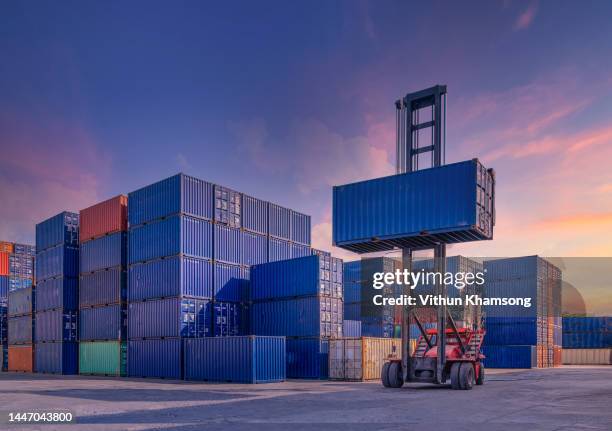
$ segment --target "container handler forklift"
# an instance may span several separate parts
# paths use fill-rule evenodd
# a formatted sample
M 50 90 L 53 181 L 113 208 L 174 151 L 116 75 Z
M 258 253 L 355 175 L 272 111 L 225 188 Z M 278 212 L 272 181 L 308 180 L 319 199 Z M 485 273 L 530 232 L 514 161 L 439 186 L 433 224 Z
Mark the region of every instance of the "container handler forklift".
M 485 334 L 484 329 L 458 328 L 445 304 L 437 306 L 437 328 L 425 330 L 418 317 L 416 307 L 407 305 L 403 307 L 401 331 L 402 343 L 402 358 L 392 357 L 384 365 L 381 372 L 382 383 L 385 387 L 399 388 L 406 382 L 421 382 L 444 384 L 449 380 L 453 389 L 469 390 L 475 385 L 484 384 L 484 368 L 482 361 L 481 347 Z M 419 169 L 419 156 L 427 153 L 431 154 L 430 167 L 439 167 L 445 163 L 445 138 L 446 86 L 439 85 L 410 94 L 396 102 L 396 129 L 397 133 L 396 146 L 396 173 L 400 174 L 413 172 Z M 433 250 L 434 256 L 434 272 L 446 273 L 446 243 L 420 248 L 402 248 L 402 267 L 412 272 L 414 251 Z M 431 128 L 431 145 L 419 146 L 419 130 Z M 410 327 L 413 320 L 420 332 L 414 351 L 411 351 Z M 426 108 L 431 108 L 429 121 L 419 122 L 419 113 Z M 436 293 L 445 297 L 447 293 L 445 283 L 439 283 L 436 287 Z

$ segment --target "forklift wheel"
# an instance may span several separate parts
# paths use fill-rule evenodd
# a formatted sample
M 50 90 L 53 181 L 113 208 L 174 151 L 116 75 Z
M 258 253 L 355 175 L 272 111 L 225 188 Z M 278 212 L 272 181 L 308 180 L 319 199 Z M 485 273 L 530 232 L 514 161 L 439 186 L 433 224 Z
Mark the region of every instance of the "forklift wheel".
M 471 390 L 473 386 L 474 380 L 474 368 L 471 362 L 462 362 L 459 373 L 459 378 L 460 388 L 464 390 Z
M 452 364 L 451 369 L 450 375 L 451 381 L 451 385 L 452 389 L 456 389 L 454 390 L 460 389 L 459 379 L 460 375 L 460 368 L 461 364 L 460 362 L 456 362 Z
M 391 362 L 389 368 L 388 378 L 389 380 L 390 386 L 394 388 L 398 388 L 402 387 L 403 383 L 402 368 L 400 362 Z
M 390 364 L 391 363 L 387 362 L 383 365 L 381 373 L 381 378 L 383 386 L 387 388 L 390 387 L 389 376 L 389 368 Z
M 485 368 L 483 364 L 481 362 L 479 369 L 479 374 L 477 379 L 476 380 L 476 385 L 483 385 L 485 380 Z

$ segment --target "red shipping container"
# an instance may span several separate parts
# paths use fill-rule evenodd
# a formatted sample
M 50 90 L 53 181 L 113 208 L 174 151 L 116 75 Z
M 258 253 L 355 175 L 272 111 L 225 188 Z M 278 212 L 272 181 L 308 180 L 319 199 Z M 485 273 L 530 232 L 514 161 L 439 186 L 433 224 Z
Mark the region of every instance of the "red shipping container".
M 33 372 L 34 356 L 34 347 L 31 345 L 17 345 L 13 346 L 8 346 L 8 370 L 12 371 Z
M 118 196 L 89 207 L 80 211 L 80 243 L 109 234 L 127 230 L 127 196 L 123 195 Z
M 13 253 L 14 248 L 14 244 L 13 243 L 7 242 L 2 241 L 1 243 L 0 241 L 0 252 L 7 253 Z
M 8 276 L 9 274 L 9 253 L 4 252 L 0 252 L 0 276 Z

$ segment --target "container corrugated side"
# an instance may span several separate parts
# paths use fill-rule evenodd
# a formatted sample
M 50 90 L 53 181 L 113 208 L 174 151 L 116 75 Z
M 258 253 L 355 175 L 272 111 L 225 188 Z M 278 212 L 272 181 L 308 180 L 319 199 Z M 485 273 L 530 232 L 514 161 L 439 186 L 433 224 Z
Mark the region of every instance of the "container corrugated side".
M 205 220 L 184 216 L 173 216 L 162 220 L 149 223 L 141 226 L 130 228 L 129 235 L 129 263 L 134 263 L 153 260 L 158 258 L 182 254 L 189 257 L 202 258 L 212 258 L 212 247 L 213 241 L 212 224 Z
M 311 217 L 307 215 L 291 210 L 291 241 L 305 245 L 311 245 Z
M 508 280 L 524 278 L 534 278 L 538 276 L 539 257 L 534 255 L 535 256 L 529 256 L 487 260 L 483 263 L 486 270 L 486 281 L 504 280 Z
M 36 225 L 36 251 L 39 252 L 52 247 L 63 244 L 73 246 L 78 245 L 79 233 L 79 214 L 67 212 L 63 212 L 41 222 Z
M 78 310 L 79 286 L 77 278 L 71 278 L 61 277 L 59 278 L 49 279 L 38 282 L 35 289 L 36 293 L 36 312 L 60 308 L 66 310 Z
M 118 232 L 106 236 L 88 241 L 80 245 L 80 274 L 94 272 L 94 271 L 116 267 L 125 267 L 127 263 L 127 232 Z
M 35 304 L 34 299 L 34 293 L 32 288 L 25 289 L 21 289 L 10 292 L 8 298 L 8 308 L 7 315 L 10 317 L 32 313 Z
M 597 317 L 595 316 L 582 317 L 576 316 L 563 316 L 562 321 L 563 332 L 593 332 L 612 331 L 612 317 L 608 316 Z
M 21 346 L 14 345 L 8 346 L 8 371 L 34 372 L 34 346 L 30 344 L 31 345 L 19 345 Z
M 562 363 L 565 365 L 612 365 L 612 348 L 590 349 L 564 349 L 562 351 Z
M 216 261 L 238 265 L 241 263 L 242 253 L 242 233 L 240 229 L 230 227 L 216 224 L 214 227 L 214 258 Z
M 483 352 L 486 357 L 483 362 L 486 367 L 491 368 L 523 368 L 525 369 L 537 367 L 537 363 L 536 346 L 522 345 L 515 346 L 513 345 L 501 346 L 491 345 L 483 346 Z
M 48 310 L 43 312 L 36 312 L 36 319 L 35 338 L 36 343 L 49 342 L 71 342 L 78 341 L 78 313 L 74 311 L 54 310 Z
M 9 275 L 24 278 L 33 278 L 34 274 L 34 256 L 30 255 L 22 254 L 11 254 L 9 257 Z
M 128 304 L 128 339 L 174 337 L 198 337 L 209 336 L 211 332 L 211 312 L 210 301 L 197 299 L 183 298 L 168 298 L 168 299 L 139 302 L 132 302 Z
M 127 311 L 123 305 L 119 304 L 113 305 L 79 309 L 79 341 L 109 340 L 117 340 L 126 339 Z
M 35 347 L 35 371 L 38 373 L 44 373 L 70 375 L 78 373 L 78 343 L 74 342 L 59 342 L 55 343 L 37 343 Z
M 80 241 L 81 243 L 107 234 L 127 230 L 127 196 L 123 195 L 119 195 L 84 209 L 80 210 Z
M 8 276 L 10 275 L 9 264 L 9 253 L 4 252 L 0 252 L 0 276 Z
M 285 337 L 268 337 L 246 336 L 244 337 L 225 337 L 190 339 L 185 340 L 184 355 L 185 359 L 184 374 L 186 380 L 195 380 L 242 383 L 267 383 L 284 381 L 286 376 L 286 366 Z
M 241 303 L 221 302 L 217 302 L 213 304 L 212 314 L 214 337 L 241 336 L 250 334 L 250 309 L 249 304 Z
M 361 303 L 350 303 L 344 302 L 344 318 L 348 320 L 356 320 L 360 321 L 362 317 L 361 312 Z
M 32 314 L 28 315 L 10 318 L 8 320 L 8 345 L 23 344 L 29 344 L 33 343 L 34 321 Z
M 291 210 L 275 204 L 270 203 L 268 209 L 268 221 L 269 235 L 273 237 L 280 238 L 289 241 L 291 238 Z
M 268 236 L 246 231 L 245 231 L 242 234 L 242 255 L 241 264 L 250 266 L 268 262 Z
M 92 375 L 117 376 L 127 376 L 127 343 L 118 341 L 81 341 L 79 344 L 79 374 Z
M 77 247 L 60 245 L 38 253 L 36 259 L 36 278 L 37 282 L 50 278 L 63 276 L 66 277 L 78 277 L 79 273 L 79 248 Z
M 349 262 L 344 262 L 343 266 L 344 282 L 347 283 L 359 283 L 361 280 L 361 261 L 353 261 Z
M 97 271 L 92 273 L 81 275 L 79 279 L 79 307 L 85 307 L 99 305 L 114 304 L 126 300 L 127 294 L 127 274 L 125 270 L 119 267 L 115 267 L 107 270 Z
M 14 249 L 14 244 L 10 242 L 2 241 L 0 241 L 0 253 L 13 253 Z
M 139 301 L 147 299 L 181 296 L 186 296 L 202 298 L 213 298 L 213 270 L 211 261 L 202 259 L 175 256 L 175 257 L 157 260 L 141 264 L 130 265 L 128 273 L 129 282 L 128 295 L 128 301 Z
M 596 348 L 607 348 L 612 346 L 612 331 L 602 331 L 598 332 L 562 332 L 562 346 L 565 348 Z
M 4 275 L 0 275 L 0 298 L 4 298 L 8 297 L 9 287 L 9 276 Z
M 361 337 L 361 321 L 357 320 L 346 320 L 346 318 L 343 322 L 343 337 Z
M 253 232 L 266 235 L 268 234 L 268 202 L 247 195 L 243 195 L 243 217 L 242 224 L 244 229 Z
M 128 198 L 128 220 L 130 226 L 136 226 L 148 222 L 179 213 L 205 219 L 212 220 L 213 216 L 213 184 L 184 174 L 179 174 L 129 193 Z
M 511 317 L 505 318 L 487 317 L 485 320 L 485 326 L 487 333 L 485 339 L 485 344 L 496 345 L 536 345 L 538 342 L 538 323 L 535 317 L 531 318 Z
M 214 292 L 213 297 L 216 301 L 239 302 L 244 302 L 249 300 L 249 294 L 250 286 L 248 269 L 235 265 L 220 263 L 214 263 Z
M 383 365 L 388 359 L 391 354 L 401 359 L 401 339 L 393 338 L 383 338 L 358 337 L 354 338 L 344 338 L 336 340 L 330 340 L 329 351 L 329 378 L 337 380 L 359 381 L 376 380 L 381 380 L 381 372 Z
M 311 251 L 310 246 L 298 244 L 296 243 L 291 243 L 291 257 L 294 258 L 303 257 L 307 256 L 312 255 Z
M 128 340 L 128 377 L 135 377 L 166 378 L 173 379 L 182 379 L 182 339 L 178 338 L 168 338 L 166 339 L 132 340 Z
M 286 260 L 291 258 L 292 251 L 290 242 L 280 239 L 270 237 L 268 243 L 268 261 L 273 262 L 281 260 Z
M 286 338 L 286 353 L 287 361 L 286 366 L 287 378 L 310 379 L 327 379 L 329 375 L 329 340 L 320 338 Z
M 492 239 L 494 219 L 493 185 L 494 181 L 492 174 L 488 175 L 487 186 L 479 185 L 477 173 L 482 166 L 476 159 L 458 163 L 334 187 L 333 192 L 333 244 L 358 253 L 390 250 L 396 247 L 432 246 L 439 242 L 454 243 L 488 239 Z M 418 212 L 412 209 L 418 201 Z M 397 217 L 398 212 L 404 216 Z

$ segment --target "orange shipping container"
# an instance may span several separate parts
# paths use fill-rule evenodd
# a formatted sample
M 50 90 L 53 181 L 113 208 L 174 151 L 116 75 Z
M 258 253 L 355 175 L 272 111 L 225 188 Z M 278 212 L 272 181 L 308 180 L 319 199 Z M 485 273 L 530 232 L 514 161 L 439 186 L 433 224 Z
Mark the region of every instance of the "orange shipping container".
M 13 243 L 0 241 L 0 252 L 7 253 L 13 253 L 14 249 L 14 245 Z
M 108 234 L 127 230 L 127 196 L 123 195 L 115 197 L 87 208 L 80 211 L 80 243 Z
M 9 274 L 9 253 L 5 252 L 0 252 L 0 276 L 8 276 Z
M 33 366 L 34 360 L 33 349 L 34 349 L 32 345 L 18 345 L 14 346 L 8 346 L 8 370 L 12 371 L 33 372 Z

